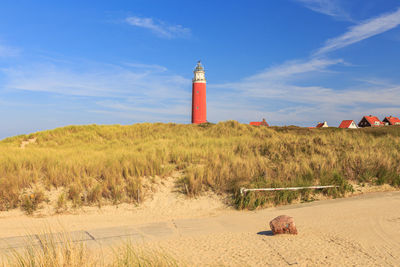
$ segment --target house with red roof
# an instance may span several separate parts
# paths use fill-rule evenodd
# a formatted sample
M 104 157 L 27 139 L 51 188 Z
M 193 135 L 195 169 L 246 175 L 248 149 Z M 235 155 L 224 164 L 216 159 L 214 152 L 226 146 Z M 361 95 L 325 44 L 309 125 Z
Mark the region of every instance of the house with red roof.
M 257 126 L 269 126 L 269 125 L 263 117 L 263 120 L 260 122 L 250 122 L 250 125 Z
M 385 117 L 384 120 L 381 121 L 384 123 L 390 125 L 400 125 L 400 119 L 398 117 L 394 117 L 390 116 L 389 117 Z
M 364 116 L 360 122 L 358 123 L 358 127 L 377 127 L 384 126 L 384 123 L 381 121 L 375 116 L 370 115 L 368 116 Z
M 329 127 L 326 121 L 322 122 L 323 123 L 319 122 L 316 127 L 317 128 L 322 128 Z
M 343 120 L 339 126 L 339 128 L 345 128 L 354 129 L 358 128 L 355 122 L 353 121 L 355 120 Z

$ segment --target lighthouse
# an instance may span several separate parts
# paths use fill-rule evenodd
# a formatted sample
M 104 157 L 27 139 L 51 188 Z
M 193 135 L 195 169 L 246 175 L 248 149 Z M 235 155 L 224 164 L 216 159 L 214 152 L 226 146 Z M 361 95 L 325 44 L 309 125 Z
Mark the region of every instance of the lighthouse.
M 192 123 L 194 124 L 207 123 L 206 110 L 206 85 L 205 72 L 203 67 L 200 61 L 198 61 L 197 65 L 194 70 L 194 77 L 192 81 Z

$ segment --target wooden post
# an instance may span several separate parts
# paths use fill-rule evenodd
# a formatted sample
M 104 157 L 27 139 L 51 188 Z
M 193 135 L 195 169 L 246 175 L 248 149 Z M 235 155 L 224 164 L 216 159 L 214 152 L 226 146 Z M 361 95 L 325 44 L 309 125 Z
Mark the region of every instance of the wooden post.
M 188 184 L 185 184 L 186 194 L 189 195 L 189 191 L 187 185 Z
M 300 187 L 296 187 L 278 188 L 266 188 L 250 189 L 242 188 L 241 187 L 240 192 L 242 195 L 249 191 L 280 191 L 285 190 L 294 191 L 304 189 L 316 189 L 333 188 L 337 188 L 340 186 L 331 185 L 327 185 L 329 186 L 318 186 Z

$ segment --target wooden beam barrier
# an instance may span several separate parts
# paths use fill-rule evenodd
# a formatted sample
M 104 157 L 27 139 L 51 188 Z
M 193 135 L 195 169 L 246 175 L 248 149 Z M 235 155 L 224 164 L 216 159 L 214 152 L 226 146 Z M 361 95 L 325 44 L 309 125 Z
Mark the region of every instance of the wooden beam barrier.
M 336 188 L 340 186 L 330 185 L 326 185 L 328 186 L 318 186 L 300 187 L 296 187 L 278 188 L 266 188 L 250 189 L 242 188 L 241 187 L 240 192 L 242 195 L 247 192 L 252 191 L 280 191 L 285 190 L 294 191 L 304 189 L 319 189 L 332 188 Z

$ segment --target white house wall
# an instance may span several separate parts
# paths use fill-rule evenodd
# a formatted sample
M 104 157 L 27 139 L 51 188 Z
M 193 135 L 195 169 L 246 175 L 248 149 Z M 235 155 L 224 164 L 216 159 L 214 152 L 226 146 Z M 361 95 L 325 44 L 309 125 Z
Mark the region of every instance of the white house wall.
M 353 129 L 357 129 L 358 128 L 356 124 L 353 122 L 352 122 L 348 128 Z

